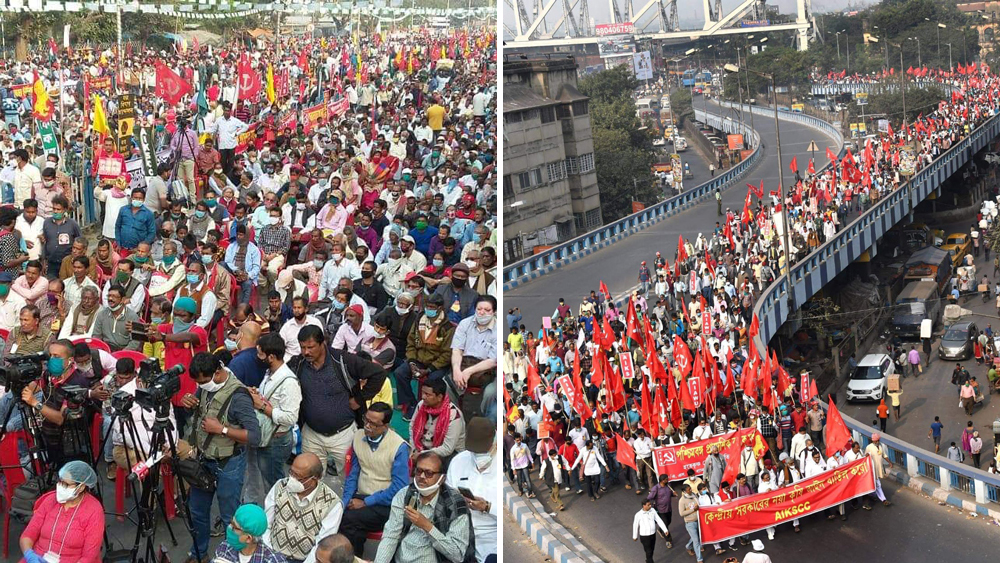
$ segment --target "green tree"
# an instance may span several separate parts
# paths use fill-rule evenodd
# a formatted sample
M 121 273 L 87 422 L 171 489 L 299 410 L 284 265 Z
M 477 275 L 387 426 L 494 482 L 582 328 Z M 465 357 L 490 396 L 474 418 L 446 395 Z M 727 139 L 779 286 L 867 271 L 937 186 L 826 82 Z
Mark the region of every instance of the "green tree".
M 602 215 L 605 223 L 613 222 L 631 213 L 633 199 L 649 205 L 658 201 L 660 194 L 651 172 L 653 161 L 652 139 L 636 115 L 636 107 L 632 95 L 637 83 L 631 73 L 623 66 L 593 74 L 580 81 L 579 90 L 590 98 L 590 111 L 596 170 L 602 205 Z
M 670 95 L 671 110 L 678 129 L 682 128 L 685 121 L 694 119 L 693 103 L 690 91 L 683 88 L 677 88 Z

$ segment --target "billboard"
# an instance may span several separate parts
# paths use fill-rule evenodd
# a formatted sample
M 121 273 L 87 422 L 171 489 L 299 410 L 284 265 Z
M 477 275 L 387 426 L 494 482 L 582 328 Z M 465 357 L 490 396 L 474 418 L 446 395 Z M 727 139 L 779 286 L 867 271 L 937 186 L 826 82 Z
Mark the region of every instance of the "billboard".
M 765 27 L 770 25 L 769 20 L 765 19 L 761 20 L 746 20 L 740 21 L 739 26 L 742 28 Z
M 599 24 L 595 26 L 596 35 L 599 37 L 615 35 L 633 35 L 635 32 L 635 28 L 633 22 L 621 22 L 623 23 Z
M 653 72 L 651 58 L 649 50 L 637 53 L 633 53 L 632 58 L 633 68 L 636 79 L 641 80 L 653 80 Z
M 598 44 L 600 58 L 627 56 L 632 55 L 635 51 L 634 41 L 632 36 L 626 35 L 617 35 L 613 36 L 606 36 L 601 38 Z

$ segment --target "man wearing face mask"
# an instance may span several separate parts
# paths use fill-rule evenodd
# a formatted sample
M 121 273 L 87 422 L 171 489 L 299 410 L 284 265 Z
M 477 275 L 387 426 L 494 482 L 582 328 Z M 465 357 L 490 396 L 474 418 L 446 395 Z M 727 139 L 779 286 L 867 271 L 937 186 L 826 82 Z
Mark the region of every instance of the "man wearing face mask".
M 285 558 L 263 542 L 263 535 L 267 533 L 268 521 L 265 511 L 259 506 L 255 504 L 244 504 L 238 508 L 232 516 L 232 520 L 226 528 L 225 539 L 216 549 L 212 561 L 227 562 L 281 563 Z
M 47 271 L 50 277 L 55 277 L 58 271 L 59 277 L 64 279 L 69 276 L 69 272 L 62 272 L 62 266 L 64 260 L 70 253 L 79 251 L 84 256 L 87 250 L 86 240 L 84 239 L 82 248 L 78 249 L 76 241 L 82 237 L 82 231 L 76 221 L 68 217 L 69 202 L 64 196 L 58 195 L 52 198 L 52 216 L 45 219 L 42 229 L 41 241 L 44 248 L 44 254 L 47 265 Z
M 214 327 L 224 317 L 229 317 L 231 312 L 230 296 L 234 282 L 234 276 L 216 261 L 217 257 L 221 255 L 217 244 L 213 242 L 208 242 L 201 247 L 201 260 L 205 268 L 206 281 L 208 286 L 217 299 L 216 310 L 211 321 L 211 326 Z
M 249 239 L 247 225 L 237 225 L 235 229 L 236 235 L 236 243 L 228 246 L 226 250 L 225 265 L 233 275 L 240 288 L 239 299 L 240 303 L 249 303 L 253 287 L 257 285 L 261 267 L 261 253 L 257 246 Z
M 131 193 L 130 206 L 121 208 L 115 223 L 115 237 L 117 245 L 126 251 L 133 251 L 140 242 L 153 243 L 156 234 L 155 219 L 154 213 L 144 206 L 146 196 L 144 189 L 136 188 Z
M 195 313 L 196 317 L 195 324 L 207 331 L 215 315 L 218 301 L 206 278 L 205 265 L 200 261 L 193 261 L 187 266 L 186 283 L 180 286 L 173 307 L 177 308 L 179 300 L 186 297 L 191 298 L 196 305 Z
M 76 459 L 87 460 L 90 455 L 85 446 L 80 444 L 76 437 L 81 433 L 88 435 L 90 417 L 89 413 L 78 421 L 72 421 L 67 418 L 67 395 L 65 389 L 69 386 L 80 386 L 88 388 L 86 413 L 96 406 L 90 402 L 107 400 L 110 395 L 99 381 L 95 382 L 85 373 L 77 369 L 74 359 L 74 344 L 67 340 L 58 340 L 48 346 L 49 358 L 46 364 L 46 371 L 48 375 L 43 392 L 43 399 L 39 400 L 36 393 L 39 389 L 38 382 L 33 382 L 25 387 L 20 398 L 42 418 L 41 430 L 45 440 L 50 463 L 58 466 L 69 460 Z M 76 424 L 75 428 L 67 428 L 67 424 Z
M 427 260 L 425 256 L 415 249 L 415 242 L 412 236 L 407 235 L 402 238 L 400 242 L 400 246 L 402 253 L 400 261 L 410 267 L 413 272 L 422 272 L 427 266 Z
M 344 511 L 342 501 L 338 495 L 322 481 L 323 467 L 317 455 L 308 452 L 296 456 L 290 468 L 288 477 L 277 482 L 270 490 L 264 502 L 265 511 L 268 517 L 269 527 L 263 538 L 264 542 L 278 552 L 284 555 L 288 562 L 315 563 L 318 539 L 334 534 L 339 528 Z
M 157 264 L 151 276 L 149 291 L 150 297 L 166 296 L 169 300 L 173 298 L 177 289 L 185 282 L 186 268 L 182 261 L 178 259 L 178 243 L 173 240 L 168 240 L 163 245 L 163 257 Z
M 285 342 L 286 348 L 285 361 L 301 353 L 301 349 L 299 345 L 299 334 L 302 329 L 311 325 L 323 329 L 322 322 L 315 316 L 308 314 L 308 300 L 301 297 L 294 297 L 292 305 L 292 318 L 285 322 L 281 328 L 279 334 Z
M 466 444 L 467 450 L 456 454 L 448 465 L 446 481 L 448 486 L 461 492 L 470 510 L 476 543 L 476 556 L 478 563 L 496 562 L 497 528 L 500 507 L 493 504 L 499 493 L 498 489 L 500 466 L 496 457 L 496 424 L 491 418 L 475 417 L 470 420 L 467 427 Z
M 263 227 L 257 234 L 257 243 L 263 255 L 261 264 L 265 265 L 270 286 L 285 263 L 285 257 L 290 249 L 291 239 L 290 229 L 282 224 L 281 211 L 279 207 L 273 207 L 268 210 L 269 218 L 269 224 Z
M 127 431 L 122 434 L 120 425 L 115 421 L 112 431 L 112 456 L 115 464 L 109 470 L 115 466 L 129 472 L 137 462 L 143 460 L 150 451 L 152 433 L 147 430 L 152 427 L 155 422 L 155 412 L 144 408 L 137 403 L 133 403 L 129 413 L 137 431 L 135 435 Z M 114 375 L 110 376 L 114 381 L 115 390 L 134 396 L 137 389 L 144 387 L 143 383 L 136 377 L 136 364 L 131 358 L 123 358 L 116 362 Z M 175 445 L 178 439 L 173 413 L 168 411 L 168 419 L 171 423 L 170 431 Z M 104 420 L 109 423 L 111 417 L 106 416 Z M 179 451 L 179 455 L 186 453 Z
M 211 506 L 217 495 L 222 522 L 229 522 L 236 511 L 242 493 L 247 460 L 247 447 L 258 446 L 261 438 L 260 429 L 250 393 L 217 358 L 205 351 L 192 357 L 189 368 L 190 376 L 198 386 L 192 421 L 187 434 L 187 443 L 200 452 L 206 468 L 216 476 L 216 490 L 191 487 L 189 501 L 194 542 L 190 556 L 200 562 L 205 561 L 209 543 Z
M 394 372 L 399 403 L 402 410 L 404 420 L 410 420 L 416 401 L 412 391 L 411 382 L 414 378 L 422 382 L 425 378 L 436 379 L 443 378 L 448 372 L 451 356 L 451 346 L 456 327 L 446 319 L 443 299 L 438 295 L 432 295 L 425 301 L 423 314 L 408 333 L 405 358 L 408 360 L 400 364 Z
M 165 218 L 160 224 L 156 239 L 151 243 L 150 250 L 150 255 L 153 261 L 158 262 L 162 260 L 164 253 L 164 245 L 169 241 L 174 241 L 175 224 L 173 220 Z
M 370 313 L 374 314 L 385 307 L 389 300 L 389 296 L 381 283 L 375 279 L 376 266 L 373 261 L 368 261 L 361 265 L 361 279 L 353 281 L 353 290 L 354 294 L 359 296 L 367 305 Z
M 468 287 L 469 269 L 467 265 L 462 262 L 452 267 L 451 271 L 450 284 L 439 284 L 433 295 L 442 297 L 449 321 L 457 324 L 474 313 L 474 303 L 479 296 L 476 291 Z
M 360 268 L 355 260 L 346 258 L 344 244 L 340 242 L 333 242 L 331 256 L 324 266 L 320 283 L 318 300 L 332 299 L 340 280 L 344 278 L 355 280 L 361 277 Z
M 151 257 L 151 243 L 140 242 L 135 251 L 129 258 L 135 264 L 135 269 L 132 274 L 135 279 L 145 288 L 148 287 L 154 267 Z
M 376 273 L 376 279 L 380 281 L 389 296 L 396 297 L 404 293 L 406 289 L 404 285 L 407 278 L 411 275 L 415 276 L 417 275 L 410 265 L 401 259 L 402 255 L 401 251 L 397 248 L 392 248 L 388 254 L 388 260 L 384 263 L 378 266 Z M 383 250 L 388 246 L 386 245 Z
M 113 285 L 120 285 L 124 291 L 124 300 L 128 308 L 138 314 L 144 311 L 146 304 L 146 289 L 140 282 L 136 274 L 136 267 L 133 260 L 136 256 L 134 254 L 131 258 L 120 260 L 117 265 L 117 271 L 115 277 L 107 281 L 102 291 L 102 303 L 108 307 L 108 292 Z
M 102 340 L 109 345 L 114 352 L 126 349 L 138 351 L 142 343 L 137 340 L 132 339 L 130 330 L 131 324 L 126 329 L 126 323 L 137 323 L 141 320 L 135 312 L 125 306 L 125 289 L 120 285 L 116 283 L 107 292 L 107 305 L 98 312 L 94 324 L 93 337 Z
M 476 538 L 473 534 L 473 525 L 469 505 L 460 493 L 445 483 L 443 460 L 433 452 L 424 452 L 417 457 L 412 484 L 396 493 L 392 500 L 391 509 L 375 559 L 375 563 L 390 563 L 394 561 L 432 561 L 441 559 L 451 561 L 468 561 L 476 558 Z

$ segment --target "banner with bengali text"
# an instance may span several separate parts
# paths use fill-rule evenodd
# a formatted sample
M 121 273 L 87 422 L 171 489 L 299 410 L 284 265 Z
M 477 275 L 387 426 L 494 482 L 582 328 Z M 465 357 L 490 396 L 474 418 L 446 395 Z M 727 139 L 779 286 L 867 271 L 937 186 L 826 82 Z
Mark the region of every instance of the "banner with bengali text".
M 716 543 L 778 525 L 791 520 L 818 513 L 826 509 L 875 491 L 875 476 L 871 458 L 867 456 L 851 463 L 798 482 L 790 486 L 737 499 L 720 505 L 700 507 L 698 513 L 701 540 L 703 544 Z
M 658 447 L 653 450 L 654 467 L 657 475 L 668 475 L 671 481 L 683 480 L 687 478 L 687 469 L 693 469 L 697 475 L 702 475 L 704 467 L 704 462 L 708 455 L 711 446 L 717 445 L 720 452 L 729 446 L 732 440 L 736 439 L 739 431 L 735 430 L 728 433 L 717 435 L 707 439 L 676 445 Z

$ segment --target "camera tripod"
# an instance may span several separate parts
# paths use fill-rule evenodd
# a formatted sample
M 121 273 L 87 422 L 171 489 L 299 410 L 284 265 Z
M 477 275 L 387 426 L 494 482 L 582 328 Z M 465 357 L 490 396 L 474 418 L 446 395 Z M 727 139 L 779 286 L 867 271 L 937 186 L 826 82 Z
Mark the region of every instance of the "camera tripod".
M 28 434 L 28 453 L 30 461 L 28 466 L 35 476 L 44 476 L 49 478 L 44 484 L 45 489 L 51 486 L 51 475 L 42 470 L 48 465 L 44 455 L 46 451 L 45 440 L 41 432 L 41 427 L 35 416 L 35 412 L 25 403 L 20 398 L 20 392 L 16 393 L 17 389 L 11 389 L 13 401 L 0 423 L 0 443 L 4 439 L 7 433 L 7 426 L 15 410 L 19 413 L 22 423 L 22 430 Z M 7 467 L 0 467 L 1 470 Z
M 141 496 L 137 496 L 138 526 L 129 559 L 132 563 L 138 563 L 140 546 L 145 538 L 142 561 L 146 563 L 157 563 L 158 555 L 154 542 L 157 523 L 157 505 L 169 532 L 172 544 L 177 545 L 177 540 L 166 514 L 165 492 L 160 490 L 161 471 L 156 467 L 161 461 L 170 465 L 173 476 L 178 476 L 177 464 L 178 456 L 175 441 L 172 432 L 173 426 L 169 419 L 170 403 L 157 406 L 154 424 L 148 429 L 152 434 L 148 460 L 166 448 L 169 452 L 169 458 L 157 458 L 144 468 L 144 472 L 130 472 L 128 478 L 131 483 L 141 482 L 142 486 Z M 183 480 L 178 478 L 176 497 L 182 509 L 184 525 L 190 536 L 194 538 L 186 488 Z M 137 434 L 134 422 L 130 416 L 119 416 L 123 437 L 126 431 L 132 436 L 133 444 L 140 444 L 134 439 Z M 202 559 L 204 554 L 196 553 L 198 560 Z M 126 447 L 126 456 L 128 460 L 128 451 Z

